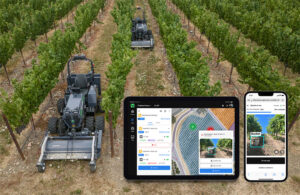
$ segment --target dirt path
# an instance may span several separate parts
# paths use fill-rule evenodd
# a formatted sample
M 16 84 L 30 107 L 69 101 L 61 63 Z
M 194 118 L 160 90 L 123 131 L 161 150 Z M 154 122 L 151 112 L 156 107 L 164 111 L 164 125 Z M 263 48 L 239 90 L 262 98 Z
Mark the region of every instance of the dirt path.
M 274 139 L 271 135 L 267 134 L 264 134 L 264 143 L 263 147 L 254 148 L 250 148 L 250 138 L 248 137 L 247 143 L 248 141 L 247 148 L 247 153 L 248 155 L 267 156 L 284 156 L 285 154 L 285 146 L 284 137 L 280 138 L 283 140 L 278 140 Z
M 202 151 L 200 155 L 201 157 L 210 158 L 232 158 L 232 151 L 225 152 L 224 150 L 221 150 L 218 148 L 217 147 L 215 155 L 211 155 L 206 151 Z
M 265 137 L 266 140 L 265 141 L 264 154 L 267 155 L 272 155 L 270 156 L 276 155 L 274 156 L 281 155 L 285 154 L 280 152 L 284 152 L 285 144 L 283 141 L 274 139 L 271 135 L 266 134 Z M 279 153 L 278 154 L 274 153 L 275 151 L 276 149 Z
M 165 49 L 159 33 L 159 28 L 154 17 L 151 13 L 151 10 L 148 4 L 144 0 L 140 0 L 135 3 L 143 9 L 136 11 L 136 16 L 142 17 L 142 13 L 145 6 L 148 29 L 152 30 L 155 42 L 155 46 L 153 50 L 139 50 L 137 55 L 134 61 L 134 66 L 132 71 L 135 72 L 135 85 L 137 89 L 137 93 L 134 95 L 145 96 L 161 96 L 180 95 L 180 91 L 176 75 L 170 63 L 167 58 Z M 132 79 L 128 79 L 129 82 Z M 133 72 L 129 75 L 134 74 Z

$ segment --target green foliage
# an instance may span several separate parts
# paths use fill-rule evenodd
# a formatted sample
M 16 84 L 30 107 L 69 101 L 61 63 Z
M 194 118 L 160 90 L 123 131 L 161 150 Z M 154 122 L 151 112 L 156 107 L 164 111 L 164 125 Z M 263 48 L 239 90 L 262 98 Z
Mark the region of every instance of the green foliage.
M 217 147 L 219 148 L 223 148 L 232 149 L 232 139 L 228 139 L 224 138 L 226 139 L 219 139 L 217 143 Z
M 21 106 L 21 104 L 24 102 L 18 97 L 17 97 L 13 99 L 7 95 L 6 91 L 5 91 L 2 89 L 0 89 L 0 107 L 1 111 L 5 114 L 13 128 L 22 125 L 23 116 L 25 116 L 27 115 L 26 110 L 23 110 Z M 31 116 L 27 116 L 29 121 L 29 117 Z
M 4 34 L 2 37 L 0 34 L 0 68 L 2 64 L 4 66 L 6 65 L 8 61 L 11 57 L 14 51 L 13 47 L 13 43 L 9 37 L 9 35 L 8 34 Z
M 260 132 L 262 131 L 262 127 L 258 121 L 258 119 L 253 115 L 247 115 L 247 133 L 249 134 L 251 132 Z
M 167 9 L 166 2 L 165 0 L 150 0 L 149 2 L 153 13 L 157 20 L 159 25 L 161 35 L 165 46 L 167 51 L 168 58 L 172 64 L 176 72 L 176 75 L 179 81 L 180 88 L 181 92 L 184 96 L 210 96 L 219 95 L 221 88 L 221 84 L 218 82 L 212 86 L 209 85 L 209 68 L 207 63 L 205 59 L 201 58 L 201 53 L 195 48 L 196 42 L 188 42 L 187 37 L 187 33 L 182 27 L 178 16 Z
M 118 26 L 117 33 L 113 35 L 112 48 L 111 46 L 112 51 L 110 55 L 112 63 L 108 66 L 108 70 L 106 71 L 106 75 L 109 81 L 107 89 L 103 92 L 102 107 L 104 108 L 106 115 L 107 120 L 109 116 L 109 111 L 113 112 L 112 113 L 112 118 L 113 126 L 116 126 L 117 119 L 120 112 L 120 108 L 121 102 L 124 96 L 124 89 L 126 81 L 126 77 L 130 70 L 133 65 L 132 59 L 136 53 L 131 49 L 131 25 L 132 27 L 131 19 L 134 15 L 134 11 L 133 6 L 134 0 L 118 0 L 116 6 L 111 13 L 114 19 L 114 21 Z
M 58 79 L 59 74 L 64 68 L 67 61 L 76 47 L 76 43 L 78 43 L 84 32 L 81 26 L 75 24 L 66 28 L 64 33 L 58 29 L 50 39 L 48 44 L 42 42 L 38 48 L 38 62 L 40 63 L 33 62 L 32 68 L 25 71 L 24 77 L 21 82 L 13 81 L 14 91 L 12 97 L 8 97 L 7 93 L 3 90 L 0 91 L 0 108 L 7 117 L 10 123 L 14 128 L 24 124 L 27 124 L 32 114 L 37 112 L 40 105 L 53 87 L 54 87 Z M 99 10 L 103 8 L 105 0 L 94 0 L 83 6 L 88 10 L 83 11 L 90 14 L 85 23 L 91 24 L 92 20 L 94 20 Z M 85 17 L 83 14 L 79 17 Z M 85 26 L 85 30 L 89 27 Z
M 282 135 L 285 134 L 285 115 L 281 114 L 276 114 L 272 119 L 271 118 L 267 127 L 267 132 L 272 135 L 275 135 L 276 139 L 279 133 L 280 134 Z
M 95 12 L 98 13 L 96 9 L 95 10 L 92 4 L 84 4 L 84 5 L 79 7 L 76 11 L 75 22 L 76 27 L 77 27 L 79 32 L 83 34 L 85 31 L 91 24 L 93 20 L 92 21 L 93 16 L 94 18 Z
M 36 21 L 33 22 L 37 22 L 39 27 L 40 27 L 38 32 L 35 33 L 40 34 L 42 34 L 47 33 L 49 29 L 53 27 L 53 25 L 55 18 L 55 8 L 52 6 L 48 7 L 43 7 L 42 10 L 36 12 L 36 16 L 35 17 Z
M 12 56 L 15 51 L 21 51 L 25 44 L 28 39 L 35 40 L 37 36 L 48 32 L 52 28 L 55 21 L 61 18 L 71 10 L 75 6 L 82 2 L 82 0 L 54 0 L 50 1 L 40 0 L 17 1 L 14 5 L 13 3 L 5 1 L 0 1 L 0 4 L 4 4 L 7 5 L 6 8 L 0 9 L 0 40 L 8 39 L 7 40 L 9 46 L 0 46 L 0 58 L 1 56 L 0 63 L 5 66 L 7 62 Z M 2 51 L 2 47 L 6 48 L 12 46 L 12 47 L 6 51 Z
M 230 27 L 227 23 L 220 19 L 218 15 L 207 10 L 205 6 L 202 5 L 200 1 L 178 0 L 172 0 L 174 4 L 178 6 L 184 13 L 191 16 L 191 21 L 198 27 L 202 34 L 205 34 L 214 45 L 216 47 L 221 51 L 223 56 L 235 66 L 241 78 L 241 82 L 250 85 L 255 91 L 285 91 L 288 95 L 289 115 L 289 121 L 291 121 L 296 114 L 300 105 L 300 84 L 299 82 L 294 86 L 285 78 L 279 75 L 277 71 L 273 69 L 271 65 L 275 58 L 269 54 L 269 52 L 262 47 L 257 47 L 253 48 L 249 47 L 242 41 L 238 41 L 240 32 L 235 33 L 231 32 Z M 236 19 L 240 19 L 237 16 Z
M 200 149 L 201 151 L 205 150 L 209 147 L 214 146 L 214 144 L 211 139 L 200 139 Z
M 300 73 L 300 55 L 299 57 L 300 49 L 300 8 L 299 10 L 300 3 L 296 1 L 289 1 L 289 4 L 286 0 L 272 1 L 273 0 L 263 1 L 255 0 L 255 4 L 252 0 L 238 0 L 240 1 L 225 0 L 221 1 L 217 0 L 201 0 L 197 2 L 210 10 L 217 13 L 221 18 L 235 26 L 245 34 L 245 36 L 250 38 L 259 44 L 264 46 L 273 54 L 277 56 L 280 60 L 288 65 L 294 71 Z
M 21 27 L 15 27 L 13 31 L 12 40 L 14 41 L 13 44 L 16 51 L 21 51 L 22 47 L 23 48 L 27 38 L 23 28 Z

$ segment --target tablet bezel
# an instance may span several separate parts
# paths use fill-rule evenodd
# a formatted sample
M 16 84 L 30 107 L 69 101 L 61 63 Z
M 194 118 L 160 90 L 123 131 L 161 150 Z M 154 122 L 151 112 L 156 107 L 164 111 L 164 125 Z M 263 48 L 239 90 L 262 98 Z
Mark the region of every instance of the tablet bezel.
M 123 106 L 124 116 L 124 177 L 129 180 L 236 180 L 239 176 L 239 100 L 235 97 L 175 97 L 147 97 L 135 96 L 125 97 Z M 218 101 L 222 102 L 229 101 L 233 101 L 235 106 L 235 133 L 234 137 L 235 141 L 235 156 L 234 160 L 235 162 L 234 171 L 234 175 L 190 175 L 192 176 L 184 175 L 157 175 L 143 176 L 135 174 L 130 174 L 128 170 L 128 166 L 135 166 L 136 170 L 136 164 L 137 155 L 136 151 L 133 153 L 129 151 L 128 145 L 130 141 L 129 136 L 129 131 L 126 130 L 130 128 L 127 122 L 129 118 L 129 102 L 136 101 L 151 101 L 155 102 L 164 101 L 170 101 L 168 100 L 177 101 L 198 101 L 213 102 Z M 135 140 L 135 146 L 137 141 Z M 129 163 L 134 161 L 135 163 Z

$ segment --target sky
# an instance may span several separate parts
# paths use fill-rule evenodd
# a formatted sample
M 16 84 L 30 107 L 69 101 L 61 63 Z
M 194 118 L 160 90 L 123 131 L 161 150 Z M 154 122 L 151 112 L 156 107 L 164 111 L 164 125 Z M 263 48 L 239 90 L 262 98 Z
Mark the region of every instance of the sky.
M 258 119 L 258 121 L 262 127 L 262 132 L 263 134 L 267 134 L 267 127 L 270 119 L 274 117 L 276 115 L 272 114 L 257 114 L 253 115 Z
M 214 147 L 217 147 L 217 143 L 219 139 L 211 139 L 214 144 Z

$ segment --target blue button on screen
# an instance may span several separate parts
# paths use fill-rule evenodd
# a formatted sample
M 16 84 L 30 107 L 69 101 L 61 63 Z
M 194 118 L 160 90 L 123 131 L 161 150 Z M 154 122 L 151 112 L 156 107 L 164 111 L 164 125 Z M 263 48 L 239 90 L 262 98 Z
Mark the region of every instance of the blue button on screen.
M 170 170 L 170 166 L 138 166 L 138 170 Z
M 200 173 L 232 173 L 233 172 L 232 169 L 200 169 Z

